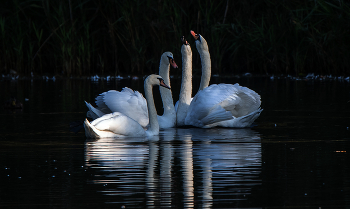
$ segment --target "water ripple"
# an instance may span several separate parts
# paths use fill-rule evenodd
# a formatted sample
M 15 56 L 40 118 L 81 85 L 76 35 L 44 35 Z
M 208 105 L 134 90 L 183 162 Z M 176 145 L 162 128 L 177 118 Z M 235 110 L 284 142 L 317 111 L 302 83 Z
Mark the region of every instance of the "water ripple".
M 121 141 L 117 139 L 101 139 L 85 142 L 85 158 L 86 166 L 93 175 L 90 183 L 100 185 L 108 185 L 99 188 L 103 194 L 117 196 L 121 199 L 128 199 L 126 206 L 138 198 L 142 197 L 149 207 L 156 205 L 161 206 L 168 206 L 175 203 L 182 207 L 191 208 L 198 204 L 204 207 L 212 206 L 214 196 L 216 201 L 230 197 L 230 201 L 248 199 L 253 187 L 261 184 L 260 174 L 261 170 L 261 147 L 259 134 L 249 129 L 201 129 L 192 128 L 188 129 L 169 129 L 160 133 L 159 141 L 146 141 L 135 138 L 129 141 L 125 140 Z

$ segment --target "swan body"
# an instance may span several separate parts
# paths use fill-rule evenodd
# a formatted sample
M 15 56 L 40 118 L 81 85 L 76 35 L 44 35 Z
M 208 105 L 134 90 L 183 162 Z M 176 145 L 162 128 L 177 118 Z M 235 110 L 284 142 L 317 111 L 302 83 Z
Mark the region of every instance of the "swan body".
M 109 113 L 118 112 L 122 113 L 127 116 L 138 122 L 144 128 L 148 126 L 149 122 L 147 106 L 146 100 L 141 93 L 137 91 L 133 91 L 132 89 L 126 87 L 121 91 L 111 90 L 100 94 L 96 99 L 97 108 L 86 102 L 86 104 L 89 109 L 87 116 L 88 117 L 95 119 Z M 173 101 L 171 90 L 160 87 L 160 92 L 163 104 L 164 112 L 163 116 L 158 116 L 159 123 L 161 129 L 167 128 L 174 127 L 176 122 L 176 113 Z M 170 69 L 170 65 L 175 68 L 178 68 L 173 58 L 173 54 L 170 52 L 164 52 L 161 57 L 159 69 L 159 74 L 164 80 L 164 82 L 170 86 L 170 78 L 169 73 Z
M 246 87 L 243 87 L 238 84 L 213 84 L 206 88 L 196 94 L 191 103 L 185 120 L 185 124 L 203 128 L 210 128 L 218 126 L 223 127 L 240 128 L 249 127 L 261 113 L 262 109 L 260 108 L 261 102 L 260 95 L 254 91 Z
M 200 89 L 192 100 L 191 99 L 192 83 L 183 78 L 193 75 L 187 71 L 192 71 L 190 67 L 183 68 L 183 76 L 182 85 L 179 98 L 185 97 L 186 101 L 190 100 L 190 105 L 185 108 L 187 109 L 179 109 L 180 105 L 177 109 L 177 115 L 186 114 L 184 125 L 189 125 L 202 128 L 222 127 L 239 128 L 249 127 L 261 113 L 262 109 L 260 108 L 261 102 L 260 95 L 254 91 L 246 87 L 243 87 L 238 84 L 213 84 L 208 87 L 210 79 L 211 68 L 210 67 L 210 56 L 208 46 L 205 40 L 202 36 L 191 31 L 192 36 L 196 39 L 196 47 L 201 56 L 202 70 L 202 75 Z M 182 56 L 189 56 L 189 54 L 182 53 Z M 182 123 L 178 123 L 178 125 L 183 125 Z M 186 60 L 190 58 L 182 58 Z
M 154 85 L 159 85 L 166 88 L 170 88 L 164 82 L 161 76 L 152 74 L 146 78 L 144 83 L 145 95 L 147 103 L 148 114 L 149 120 L 149 125 L 147 131 L 136 121 L 130 117 L 124 114 L 119 112 L 115 112 L 108 114 L 103 115 L 103 116 L 96 119 L 90 123 L 86 118 L 84 125 L 86 137 L 93 138 L 100 138 L 111 137 L 115 138 L 122 137 L 141 137 L 159 135 L 159 125 L 153 97 L 152 89 Z

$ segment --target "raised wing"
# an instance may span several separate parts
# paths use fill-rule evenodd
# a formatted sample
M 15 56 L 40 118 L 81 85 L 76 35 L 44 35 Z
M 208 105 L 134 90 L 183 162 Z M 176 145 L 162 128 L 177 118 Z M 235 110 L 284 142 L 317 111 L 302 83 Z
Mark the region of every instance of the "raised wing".
M 142 127 L 146 127 L 149 122 L 148 116 L 147 103 L 146 99 L 142 95 L 142 94 L 137 91 L 133 91 L 132 89 L 125 87 L 121 92 L 113 90 L 100 94 L 96 99 L 96 103 L 103 112 L 107 107 L 110 112 L 120 112 L 138 122 Z

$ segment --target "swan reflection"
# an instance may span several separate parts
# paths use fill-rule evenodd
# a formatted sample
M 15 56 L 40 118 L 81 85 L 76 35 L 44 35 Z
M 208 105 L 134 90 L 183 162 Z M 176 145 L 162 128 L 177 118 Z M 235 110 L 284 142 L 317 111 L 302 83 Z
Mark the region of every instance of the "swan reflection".
M 105 203 L 116 203 L 134 207 L 143 207 L 145 203 L 148 208 L 159 207 L 179 207 L 192 208 L 199 205 L 205 208 L 211 208 L 215 202 L 230 201 L 240 201 L 248 199 L 253 187 L 261 185 L 260 173 L 261 169 L 261 145 L 259 133 L 249 129 L 201 129 L 191 128 L 189 129 L 172 129 L 162 130 L 159 136 L 154 136 L 151 140 L 142 138 L 127 138 L 122 140 L 104 138 L 86 142 L 85 158 L 87 171 L 91 174 L 90 183 L 100 185 L 101 193 L 107 196 Z

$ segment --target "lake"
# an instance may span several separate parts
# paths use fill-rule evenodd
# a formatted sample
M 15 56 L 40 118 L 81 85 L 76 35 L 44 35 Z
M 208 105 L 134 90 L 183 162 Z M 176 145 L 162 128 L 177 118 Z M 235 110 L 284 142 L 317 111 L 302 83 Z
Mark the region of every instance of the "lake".
M 83 129 L 77 133 L 70 132 L 69 126 L 72 121 L 84 121 L 87 110 L 84 101 L 94 104 L 95 97 L 102 92 L 112 89 L 121 90 L 125 85 L 143 92 L 143 78 L 107 79 L 16 79 L 2 78 L 0 82 L 0 96 L 2 103 L 14 95 L 24 106 L 23 110 L 11 110 L 1 109 L 0 166 L 0 208 L 350 208 L 350 162 L 349 158 L 350 132 L 350 85 L 348 80 L 331 78 L 323 79 L 297 79 L 290 77 L 275 77 L 247 76 L 222 78 L 213 76 L 211 83 L 239 83 L 252 89 L 261 95 L 263 112 L 250 129 L 231 129 L 217 128 L 209 129 L 187 128 L 174 128 L 160 131 L 160 135 L 151 140 L 140 138 L 114 139 L 86 139 Z M 171 79 L 174 100 L 178 99 L 181 79 Z M 162 106 L 157 87 L 154 91 L 158 113 L 162 114 Z M 194 90 L 198 89 L 200 77 L 194 77 Z

